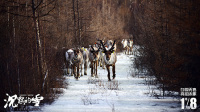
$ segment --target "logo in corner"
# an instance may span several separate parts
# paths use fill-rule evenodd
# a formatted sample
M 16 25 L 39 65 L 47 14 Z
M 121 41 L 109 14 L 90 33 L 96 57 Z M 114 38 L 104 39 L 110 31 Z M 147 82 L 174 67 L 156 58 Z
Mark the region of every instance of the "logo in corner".
M 36 106 L 39 106 L 41 100 L 45 99 L 44 98 L 43 96 L 40 96 L 40 94 L 35 95 L 35 97 L 31 94 L 26 95 L 28 94 L 22 94 L 19 96 L 16 95 L 16 94 L 12 96 L 10 96 L 7 92 L 6 94 L 8 97 L 8 99 L 4 99 L 4 100 L 6 103 L 4 106 L 4 108 L 11 107 L 15 108 L 18 107 L 19 103 L 21 105 L 29 104 L 33 103 L 35 107 Z

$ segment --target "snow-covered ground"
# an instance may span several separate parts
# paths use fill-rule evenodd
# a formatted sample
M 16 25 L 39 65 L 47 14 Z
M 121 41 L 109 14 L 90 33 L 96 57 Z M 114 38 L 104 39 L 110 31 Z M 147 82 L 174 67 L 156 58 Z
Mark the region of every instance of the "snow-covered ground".
M 88 69 L 88 75 L 84 76 L 77 80 L 73 77 L 66 76 L 66 80 L 70 81 L 68 89 L 65 89 L 63 95 L 60 96 L 55 102 L 50 105 L 45 105 L 41 110 L 45 112 L 177 112 L 181 110 L 180 101 L 169 97 L 162 99 L 157 99 L 148 95 L 149 90 L 147 85 L 144 84 L 144 78 L 133 77 L 130 75 L 130 71 L 132 64 L 131 56 L 125 55 L 121 53 L 117 55 L 116 72 L 116 78 L 110 82 L 108 82 L 107 74 L 106 70 L 99 67 L 98 70 L 98 74 L 99 78 L 91 78 L 90 69 Z

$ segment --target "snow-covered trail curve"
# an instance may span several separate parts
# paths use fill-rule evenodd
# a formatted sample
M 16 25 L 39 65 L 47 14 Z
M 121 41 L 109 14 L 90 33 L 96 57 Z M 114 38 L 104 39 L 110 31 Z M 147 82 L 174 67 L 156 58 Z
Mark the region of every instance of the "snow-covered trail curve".
M 144 84 L 144 79 L 142 78 L 134 77 L 130 76 L 130 67 L 132 63 L 130 56 L 125 55 L 121 53 L 117 55 L 116 72 L 116 77 L 114 81 L 108 82 L 107 74 L 106 70 L 99 67 L 98 70 L 98 74 L 99 78 L 91 78 L 90 69 L 88 69 L 88 75 L 82 77 L 77 81 L 74 77 L 70 77 L 66 76 L 66 79 L 69 80 L 69 85 L 68 89 L 65 89 L 63 95 L 58 98 L 55 102 L 50 105 L 46 105 L 42 107 L 42 111 L 47 112 L 104 112 L 113 112 L 111 111 L 120 112 L 172 112 L 176 112 L 180 111 L 180 104 L 178 104 L 179 101 L 172 98 L 158 99 L 153 98 L 155 97 L 150 97 L 146 94 L 149 92 L 148 86 Z M 110 87 L 114 87 L 114 89 L 109 89 Z

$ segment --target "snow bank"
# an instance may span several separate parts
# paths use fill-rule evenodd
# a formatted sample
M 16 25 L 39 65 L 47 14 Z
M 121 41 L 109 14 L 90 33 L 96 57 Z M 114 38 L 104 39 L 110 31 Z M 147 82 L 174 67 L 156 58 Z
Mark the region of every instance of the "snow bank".
M 179 101 L 172 98 L 158 99 L 148 96 L 149 89 L 146 84 L 145 86 L 143 78 L 138 78 L 130 76 L 130 68 L 133 62 L 129 56 L 122 54 L 117 54 L 116 73 L 116 79 L 110 82 L 108 82 L 107 74 L 106 70 L 99 67 L 98 70 L 98 74 L 99 78 L 95 79 L 90 77 L 90 69 L 88 69 L 88 75 L 82 77 L 77 81 L 74 77 L 70 77 L 66 76 L 66 79 L 69 80 L 69 85 L 68 89 L 64 90 L 64 94 L 57 99 L 53 104 L 49 105 L 45 105 L 41 110 L 45 112 L 102 112 L 109 112 L 113 111 L 118 112 L 165 112 L 176 112 L 180 111 L 180 106 Z

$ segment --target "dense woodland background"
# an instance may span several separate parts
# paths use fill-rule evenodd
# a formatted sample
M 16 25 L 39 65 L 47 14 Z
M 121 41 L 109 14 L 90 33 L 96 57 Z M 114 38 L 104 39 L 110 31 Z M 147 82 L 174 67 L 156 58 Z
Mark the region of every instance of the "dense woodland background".
M 133 36 L 136 43 L 142 47 L 138 50 L 142 55 L 138 56 L 135 62 L 138 69 L 145 69 L 149 72 L 148 74 L 156 77 L 155 83 L 159 83 L 163 91 L 168 90 L 176 91 L 180 92 L 180 88 L 188 87 L 192 87 L 197 88 L 197 92 L 198 104 L 200 100 L 200 36 L 200 6 L 200 1 L 194 0 L 138 0 L 136 4 L 132 4 L 131 15 L 131 22 L 128 23 L 129 31 Z
M 200 24 L 199 20 L 200 16 L 200 2 L 196 0 L 113 0 L 0 0 L 0 45 L 1 49 L 0 58 L 0 100 L 1 108 L 6 103 L 2 100 L 7 98 L 6 93 L 10 95 L 31 94 L 40 94 L 45 97 L 44 102 L 51 102 L 57 94 L 62 92 L 59 88 L 67 87 L 67 84 L 63 82 L 64 52 L 69 48 L 82 46 L 87 47 L 95 42 L 97 38 L 102 39 L 115 39 L 118 45 L 118 49 L 123 50 L 120 43 L 123 38 L 129 38 L 133 39 L 135 44 L 140 46 L 139 51 L 141 55 L 137 57 L 134 62 L 138 69 L 144 69 L 148 70 L 148 74 L 156 77 L 156 83 L 162 84 L 162 90 L 180 91 L 180 88 L 187 87 L 196 87 L 199 95 L 200 85 L 200 28 Z M 198 101 L 200 101 L 198 94 Z

